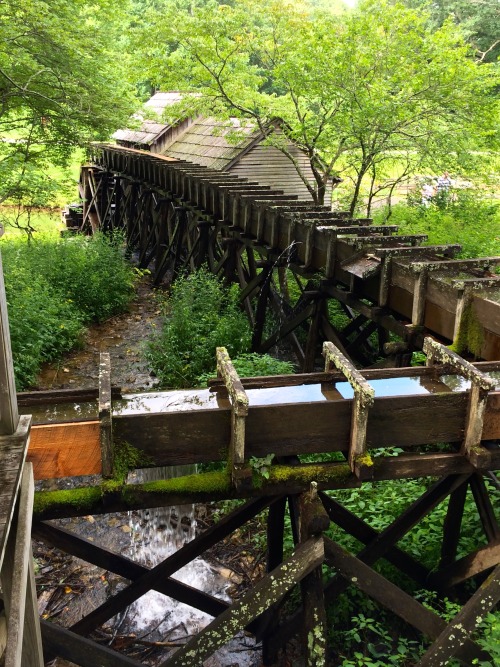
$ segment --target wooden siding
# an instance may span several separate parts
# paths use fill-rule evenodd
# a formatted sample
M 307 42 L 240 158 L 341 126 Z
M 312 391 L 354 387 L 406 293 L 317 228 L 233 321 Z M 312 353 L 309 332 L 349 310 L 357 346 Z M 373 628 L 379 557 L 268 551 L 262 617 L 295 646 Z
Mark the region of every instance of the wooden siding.
M 300 177 L 291 160 L 275 147 L 257 144 L 241 157 L 236 164 L 229 168 L 230 173 L 257 181 L 261 184 L 284 190 L 285 194 L 298 195 L 301 200 L 311 201 L 312 197 Z M 307 158 L 296 146 L 289 146 L 290 151 L 309 180 L 313 182 L 313 175 Z M 331 200 L 331 191 L 324 203 L 329 204 Z

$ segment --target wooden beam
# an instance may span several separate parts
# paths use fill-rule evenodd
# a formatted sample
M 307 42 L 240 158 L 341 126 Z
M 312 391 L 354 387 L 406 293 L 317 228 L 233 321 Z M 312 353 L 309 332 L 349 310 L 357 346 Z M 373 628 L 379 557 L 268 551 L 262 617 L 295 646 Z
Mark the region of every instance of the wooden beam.
M 43 667 L 44 663 L 38 615 L 31 543 L 31 521 L 34 492 L 33 472 L 31 464 L 27 463 L 24 468 L 20 489 L 16 514 L 11 526 L 6 555 L 1 568 L 1 580 L 7 615 L 7 644 L 4 661 L 5 667 L 23 667 L 28 664 L 32 667 Z
M 261 580 L 242 598 L 232 604 L 230 608 L 205 627 L 198 635 L 181 648 L 170 658 L 161 663 L 158 667 L 198 667 L 207 658 L 232 638 L 252 620 L 278 601 L 294 586 L 323 562 L 324 556 L 323 539 L 319 537 L 314 537 L 298 547 L 292 556 Z
M 9 435 L 15 433 L 18 426 L 19 420 L 13 363 L 7 306 L 1 254 L 0 252 L 0 435 Z M 4 232 L 4 227 L 0 223 L 0 238 Z
M 352 471 L 361 479 L 370 478 L 373 471 L 373 463 L 366 461 L 366 439 L 368 419 L 368 412 L 374 401 L 375 392 L 362 375 L 353 365 L 329 340 L 323 344 L 323 354 L 325 358 L 325 372 L 329 371 L 332 365 L 342 372 L 353 389 L 354 393 L 354 399 L 352 403 L 352 410 L 350 432 L 350 441 L 348 457 L 348 461 Z
M 84 667 L 128 667 L 143 667 L 143 662 L 138 662 L 105 646 L 100 645 L 89 639 L 84 638 L 73 632 L 54 623 L 41 620 L 41 627 L 44 649 L 47 654 L 59 657 Z
M 446 567 L 440 569 L 432 574 L 429 580 L 429 584 L 441 591 L 445 591 L 466 581 L 477 575 L 482 573 L 500 564 L 500 540 L 480 548 Z
M 109 353 L 101 353 L 99 367 L 99 430 L 101 454 L 101 465 L 103 477 L 108 478 L 113 477 L 113 450 L 112 417 L 111 362 Z
M 251 482 L 252 472 L 245 459 L 245 436 L 246 420 L 248 413 L 249 400 L 230 358 L 226 348 L 220 347 L 216 348 L 217 369 L 218 377 L 224 380 L 231 404 L 231 437 L 229 445 L 228 459 L 233 485 L 237 488 L 247 485 Z
M 323 492 L 320 492 L 320 497 L 331 520 L 349 534 L 367 546 L 378 536 L 378 532 L 330 496 Z M 430 571 L 410 555 L 396 546 L 389 548 L 383 557 L 389 562 L 415 581 L 422 586 L 427 586 Z
M 65 552 L 103 569 L 114 573 L 131 581 L 135 581 L 148 572 L 149 568 L 121 555 L 99 546 L 92 542 L 64 529 L 49 523 L 38 522 L 33 525 L 32 533 L 34 537 Z M 225 602 L 185 584 L 171 577 L 155 581 L 152 589 L 199 610 L 212 616 L 216 616 L 226 609 L 229 605 Z
M 263 497 L 246 503 L 223 518 L 216 524 L 188 543 L 172 555 L 137 579 L 72 626 L 71 630 L 83 635 L 98 627 L 131 604 L 145 593 L 152 589 L 159 579 L 170 576 L 179 569 L 249 520 L 274 501 Z

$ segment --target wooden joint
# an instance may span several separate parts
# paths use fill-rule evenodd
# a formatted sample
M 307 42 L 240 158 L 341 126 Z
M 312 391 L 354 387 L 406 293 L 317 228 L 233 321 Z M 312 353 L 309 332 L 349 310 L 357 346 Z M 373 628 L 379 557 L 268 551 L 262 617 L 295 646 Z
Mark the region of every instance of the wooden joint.
M 483 468 L 488 458 L 488 452 L 481 445 L 485 412 L 488 392 L 494 390 L 496 385 L 495 381 L 445 346 L 427 336 L 424 340 L 423 350 L 427 357 L 426 366 L 435 366 L 436 362 L 443 364 L 446 368 L 451 368 L 459 374 L 471 382 L 465 427 L 465 434 L 461 452 L 468 458 L 472 465 Z
M 331 372 L 333 366 L 342 373 L 353 389 L 354 395 L 352 407 L 350 439 L 348 461 L 352 471 L 360 479 L 370 479 L 373 475 L 373 463 L 366 451 L 366 437 L 369 409 L 373 404 L 375 394 L 374 390 L 363 376 L 332 342 L 326 341 L 323 345 L 323 354 L 325 358 L 325 372 Z
M 251 475 L 251 468 L 245 461 L 245 436 L 246 418 L 248 414 L 249 401 L 240 379 L 233 365 L 226 348 L 218 346 L 216 353 L 218 378 L 223 380 L 227 390 L 231 406 L 231 439 L 229 449 L 229 462 L 233 484 L 239 489 L 242 483 L 246 486 Z
M 108 478 L 113 476 L 113 446 L 112 423 L 112 399 L 111 376 L 111 365 L 109 353 L 101 353 L 99 367 L 99 433 L 101 454 L 102 476 Z

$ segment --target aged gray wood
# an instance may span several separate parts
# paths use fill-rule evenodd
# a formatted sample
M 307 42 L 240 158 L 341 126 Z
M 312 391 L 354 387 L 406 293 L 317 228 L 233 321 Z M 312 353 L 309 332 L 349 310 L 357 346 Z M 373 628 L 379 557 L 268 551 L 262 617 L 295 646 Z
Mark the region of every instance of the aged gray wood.
M 8 436 L 0 436 L 0 473 L 0 568 L 3 563 L 8 532 L 13 514 L 24 463 L 26 456 L 31 425 L 31 416 L 21 416 L 15 434 Z
M 285 594 L 289 590 L 323 562 L 324 556 L 323 537 L 314 537 L 297 548 L 292 556 L 256 584 L 244 597 L 232 604 L 230 608 L 219 616 L 194 638 L 176 652 L 173 657 L 161 663 L 159 667 L 199 667 L 202 662 L 233 637 L 255 617 L 261 614 L 273 604 L 279 601 Z
M 4 592 L 7 615 L 7 634 L 8 638 L 5 659 L 5 667 L 43 667 L 44 663 L 39 623 L 31 546 L 31 521 L 34 492 L 33 472 L 31 464 L 27 463 L 24 468 L 20 491 L 16 516 L 12 523 L 6 554 L 1 571 L 1 579 Z
M 12 356 L 9 324 L 5 291 L 1 253 L 0 254 L 0 435 L 7 435 L 15 433 L 18 426 L 19 418 Z M 3 236 L 3 227 L 0 223 L 0 236 Z

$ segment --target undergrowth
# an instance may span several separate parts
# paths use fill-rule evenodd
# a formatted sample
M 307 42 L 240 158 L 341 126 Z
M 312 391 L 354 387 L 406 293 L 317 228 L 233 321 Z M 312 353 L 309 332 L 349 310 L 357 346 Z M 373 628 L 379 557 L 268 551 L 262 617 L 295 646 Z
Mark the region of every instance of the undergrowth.
M 497 255 L 500 251 L 500 202 L 491 198 L 488 194 L 478 190 L 453 190 L 447 197 L 426 206 L 415 200 L 409 199 L 408 203 L 397 204 L 391 210 L 390 223 L 399 225 L 399 234 L 428 234 L 427 244 L 459 244 L 463 247 L 458 256 L 465 258 Z M 388 220 L 388 209 L 380 209 L 374 216 L 375 223 L 382 224 Z
M 164 303 L 164 323 L 160 330 L 149 342 L 147 348 L 147 357 L 151 367 L 158 378 L 161 388 L 182 388 L 196 386 L 199 377 L 206 373 L 212 373 L 215 359 L 215 350 L 218 345 L 226 347 L 231 358 L 250 350 L 251 332 L 245 315 L 239 307 L 239 290 L 235 284 L 227 288 L 212 274 L 205 269 L 198 271 L 177 279 L 173 285 L 169 296 Z
M 69 350 L 81 344 L 85 325 L 93 321 L 101 321 L 125 309 L 133 295 L 134 270 L 123 258 L 121 239 L 112 240 L 100 235 L 89 237 L 78 236 L 62 239 L 42 235 L 28 243 L 26 238 L 21 236 L 2 241 L 2 249 L 12 348 L 17 389 L 22 391 L 33 384 L 42 363 L 56 359 Z

